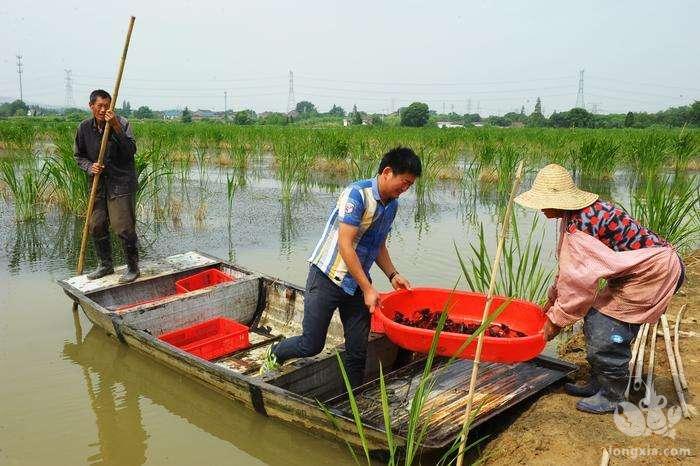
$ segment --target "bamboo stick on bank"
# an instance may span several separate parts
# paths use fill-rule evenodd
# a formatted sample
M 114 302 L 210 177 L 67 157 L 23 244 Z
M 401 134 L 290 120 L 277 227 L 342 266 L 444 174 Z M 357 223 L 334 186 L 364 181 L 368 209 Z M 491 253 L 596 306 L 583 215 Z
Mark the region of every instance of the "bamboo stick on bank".
M 495 257 L 491 271 L 491 275 L 490 282 L 482 317 L 482 322 L 487 321 L 495 290 L 495 286 L 506 234 L 507 234 L 514 197 L 519 187 L 523 172 L 523 161 L 521 160 L 517 167 L 515 178 L 506 208 Z M 469 426 L 476 381 L 483 343 L 484 332 L 481 332 L 477 339 L 477 346 L 473 363 L 467 404 L 465 410 L 465 419 L 460 437 L 459 449 L 457 459 L 457 466 L 462 466 Z

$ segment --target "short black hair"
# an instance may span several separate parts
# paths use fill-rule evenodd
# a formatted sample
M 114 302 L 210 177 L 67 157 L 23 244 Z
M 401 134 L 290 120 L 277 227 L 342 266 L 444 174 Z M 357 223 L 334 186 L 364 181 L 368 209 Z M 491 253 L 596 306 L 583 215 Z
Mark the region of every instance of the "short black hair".
M 100 98 L 107 99 L 111 101 L 111 95 L 106 91 L 102 89 L 97 89 L 93 91 L 92 91 L 90 95 L 89 103 L 92 104 L 96 101 L 98 97 Z
M 379 166 L 378 173 L 381 173 L 385 167 L 390 167 L 395 175 L 408 173 L 418 177 L 422 175 L 422 164 L 420 159 L 413 150 L 407 147 L 398 146 L 388 151 L 382 158 Z

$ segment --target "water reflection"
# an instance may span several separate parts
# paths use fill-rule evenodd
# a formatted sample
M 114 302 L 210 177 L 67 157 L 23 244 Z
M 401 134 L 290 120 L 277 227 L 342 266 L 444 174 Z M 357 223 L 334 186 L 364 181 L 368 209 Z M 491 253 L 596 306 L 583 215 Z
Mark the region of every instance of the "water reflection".
M 47 216 L 46 220 L 14 223 L 14 234 L 5 245 L 8 255 L 8 268 L 10 272 L 15 274 L 19 272 L 23 264 L 35 264 L 45 262 L 59 262 L 59 266 L 66 266 L 70 269 L 74 269 L 77 259 L 83 227 L 83 219 L 69 214 Z M 93 263 L 95 258 L 93 253 L 89 247 L 86 256 L 86 263 Z
M 86 458 L 89 464 L 141 465 L 145 463 L 147 443 L 149 436 L 145 429 L 140 404 L 140 390 L 127 379 L 121 378 L 121 372 L 118 368 L 128 349 L 121 345 L 117 345 L 98 329 L 93 328 L 83 340 L 76 339 L 77 343 L 65 342 L 62 353 L 63 358 L 71 361 L 81 367 L 85 386 L 97 427 L 97 443 L 89 446 L 97 446 L 98 452 Z M 76 337 L 80 337 L 79 322 L 76 331 Z
M 431 222 L 429 220 L 430 215 L 435 212 L 437 206 L 432 197 L 432 186 L 425 184 L 420 184 L 416 183 L 416 199 L 414 209 L 414 224 L 418 240 L 422 240 L 430 231 Z
M 281 207 L 280 216 L 280 253 L 288 257 L 288 258 L 292 256 L 293 250 L 293 241 L 297 235 L 297 229 L 292 212 L 292 204 L 295 200 L 283 197 L 280 200 Z
M 145 418 L 153 418 L 149 404 L 160 407 L 204 432 L 229 444 L 231 448 L 226 455 L 230 464 L 246 464 L 254 461 L 251 456 L 269 464 L 304 465 L 331 465 L 350 464 L 343 446 L 306 435 L 302 430 L 262 416 L 146 358 L 106 335 L 101 329 L 94 327 L 81 339 L 81 333 L 76 326 L 76 343 L 65 341 L 62 352 L 63 358 L 81 367 L 85 386 L 98 430 L 97 442 L 88 446 L 97 448 L 98 452 L 89 456 L 86 460 L 92 464 L 139 465 L 146 463 L 149 439 L 157 428 L 162 436 L 171 437 L 170 433 L 161 431 L 172 426 L 168 421 L 151 427 Z M 189 442 L 168 445 L 169 455 L 175 458 L 185 450 L 189 456 L 192 449 L 202 449 Z M 203 451 L 201 457 L 208 457 Z M 283 448 L 284 458 L 280 457 Z

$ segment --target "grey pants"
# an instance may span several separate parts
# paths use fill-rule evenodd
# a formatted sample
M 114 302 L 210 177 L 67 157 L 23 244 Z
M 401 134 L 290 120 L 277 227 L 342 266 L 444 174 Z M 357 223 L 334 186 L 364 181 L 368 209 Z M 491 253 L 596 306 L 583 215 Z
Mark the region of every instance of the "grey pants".
M 347 294 L 314 265 L 311 264 L 307 278 L 302 327 L 302 335 L 283 340 L 274 348 L 274 353 L 280 363 L 292 358 L 309 357 L 320 353 L 324 346 L 329 325 L 335 310 L 339 310 L 344 332 L 346 352 L 343 361 L 352 388 L 361 385 L 363 381 L 367 352 L 368 337 L 370 328 L 370 314 L 364 303 L 364 297 L 360 290 L 351 296 Z
M 637 334 L 641 325 L 626 323 L 603 314 L 592 307 L 585 316 L 583 329 L 586 340 L 587 358 L 591 371 L 591 378 L 598 382 L 605 397 L 613 401 L 621 401 L 629 376 L 629 364 L 631 357 L 631 342 Z
M 134 244 L 137 238 L 135 228 L 135 194 L 130 194 L 109 199 L 104 194 L 98 191 L 90 221 L 89 228 L 91 236 L 96 239 L 103 238 L 109 235 L 109 227 L 110 225 L 117 236 L 125 243 Z

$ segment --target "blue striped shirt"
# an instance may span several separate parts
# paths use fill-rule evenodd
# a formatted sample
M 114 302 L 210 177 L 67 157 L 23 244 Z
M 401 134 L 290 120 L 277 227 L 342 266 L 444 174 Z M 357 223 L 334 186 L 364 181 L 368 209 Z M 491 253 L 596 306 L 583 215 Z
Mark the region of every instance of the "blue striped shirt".
M 338 242 L 338 235 L 339 223 L 344 223 L 358 227 L 358 232 L 353 245 L 365 274 L 369 277 L 369 270 L 375 261 L 381 246 L 391 229 L 398 207 L 398 201 L 394 199 L 384 204 L 380 198 L 377 177 L 369 179 L 357 181 L 348 186 L 341 194 L 326 224 L 323 234 L 308 261 L 315 265 L 348 294 L 352 295 L 356 292 L 358 285 L 356 281 L 348 271 L 346 264 L 339 253 Z

